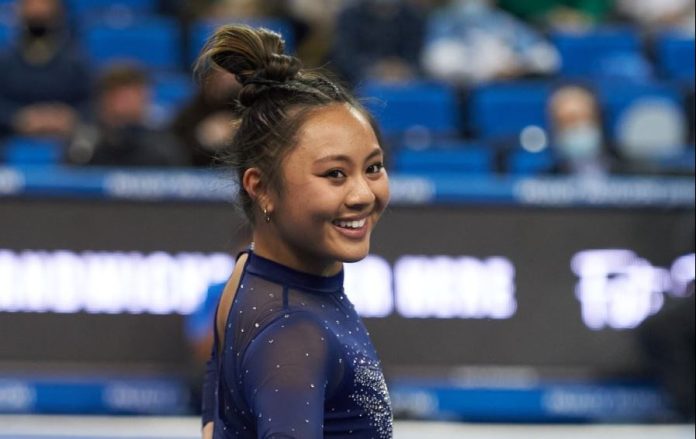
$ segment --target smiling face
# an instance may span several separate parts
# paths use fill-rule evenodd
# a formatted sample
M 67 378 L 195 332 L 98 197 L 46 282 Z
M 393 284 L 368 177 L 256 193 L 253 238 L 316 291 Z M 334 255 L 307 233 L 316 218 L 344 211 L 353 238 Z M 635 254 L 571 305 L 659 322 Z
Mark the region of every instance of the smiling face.
M 282 191 L 278 194 L 270 193 L 269 200 L 272 222 L 259 224 L 257 242 L 261 237 L 266 252 L 271 252 L 273 258 L 294 268 L 325 275 L 337 272 L 343 262 L 353 262 L 364 258 L 369 252 L 371 232 L 389 200 L 388 178 L 383 165 L 383 152 L 368 120 L 362 113 L 346 104 L 334 104 L 311 113 L 298 132 L 297 143 L 284 159 L 282 169 Z

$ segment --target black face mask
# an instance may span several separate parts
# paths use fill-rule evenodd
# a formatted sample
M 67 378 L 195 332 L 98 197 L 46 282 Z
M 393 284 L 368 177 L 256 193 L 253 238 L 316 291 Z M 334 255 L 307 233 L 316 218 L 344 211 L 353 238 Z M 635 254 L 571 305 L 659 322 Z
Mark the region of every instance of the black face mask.
M 26 31 L 28 36 L 32 38 L 41 38 L 46 36 L 53 32 L 54 27 L 45 21 L 36 20 L 34 21 L 28 21 L 25 26 Z

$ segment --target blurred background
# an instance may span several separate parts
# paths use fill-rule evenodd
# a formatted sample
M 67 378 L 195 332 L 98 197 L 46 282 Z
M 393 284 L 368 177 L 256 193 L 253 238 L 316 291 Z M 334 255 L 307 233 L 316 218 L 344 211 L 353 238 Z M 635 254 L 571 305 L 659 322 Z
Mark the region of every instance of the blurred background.
M 602 437 L 693 437 L 695 355 L 694 332 L 694 0 L 0 0 L 0 438 L 109 437 L 196 437 L 202 367 L 210 349 L 212 317 L 220 287 L 230 273 L 235 253 L 248 243 L 249 231 L 234 205 L 235 179 L 220 157 L 231 135 L 231 101 L 240 88 L 232 76 L 221 72 L 197 84 L 190 68 L 206 39 L 219 24 L 237 22 L 267 27 L 284 35 L 287 51 L 301 57 L 306 67 L 327 69 L 357 93 L 381 123 L 392 186 L 393 200 L 376 233 L 369 258 L 346 266 L 346 289 L 366 323 L 382 359 L 397 420 L 397 437 Z

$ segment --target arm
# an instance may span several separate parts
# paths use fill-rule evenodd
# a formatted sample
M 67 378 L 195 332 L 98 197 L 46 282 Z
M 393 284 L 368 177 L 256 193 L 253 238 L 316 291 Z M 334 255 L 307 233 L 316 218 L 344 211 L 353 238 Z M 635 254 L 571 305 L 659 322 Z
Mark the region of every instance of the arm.
M 203 389 L 202 406 L 203 439 L 212 439 L 214 428 L 214 417 L 217 400 L 216 390 L 218 387 L 218 351 L 224 351 L 222 344 L 224 337 L 224 326 L 238 288 L 248 256 L 249 255 L 243 253 L 238 256 L 236 264 L 232 274 L 226 285 L 219 284 L 210 287 L 209 294 L 219 295 L 218 307 L 215 313 L 213 346 L 211 356 L 206 366 L 206 370 Z
M 212 438 L 212 431 L 214 416 L 214 411 L 216 400 L 216 395 L 215 390 L 217 386 L 217 349 L 214 345 L 210 360 L 207 363 L 203 386 L 202 399 L 202 411 L 203 439 L 207 438 L 206 431 L 209 431 Z
M 11 62 L 3 56 L 0 60 L 0 136 L 4 135 L 11 134 L 13 130 L 13 120 L 17 111 L 21 108 L 19 104 L 10 99 L 8 95 L 8 80 L 5 78 L 8 76 L 7 72 L 10 68 Z
M 281 438 L 323 439 L 324 403 L 327 398 L 326 392 L 337 380 L 332 372 L 337 370 L 338 362 L 332 336 L 318 319 L 309 313 L 295 312 L 280 318 L 262 331 L 248 347 L 242 363 L 243 389 L 246 400 L 257 422 L 258 437 L 266 439 Z
M 213 422 L 209 422 L 203 427 L 202 434 L 202 439 L 212 439 L 213 437 L 213 430 L 214 426 Z

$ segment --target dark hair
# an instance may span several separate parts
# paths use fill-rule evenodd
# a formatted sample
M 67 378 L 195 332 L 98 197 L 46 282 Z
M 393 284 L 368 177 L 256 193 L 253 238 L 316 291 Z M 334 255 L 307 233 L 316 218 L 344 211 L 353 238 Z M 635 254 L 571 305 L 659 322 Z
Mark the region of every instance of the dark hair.
M 96 86 L 96 91 L 99 96 L 119 88 L 126 86 L 141 86 L 150 84 L 150 79 L 146 71 L 138 65 L 129 62 L 121 64 L 115 64 L 107 68 L 98 78 Z
M 246 169 L 258 168 L 271 188 L 282 194 L 282 175 L 280 170 L 283 159 L 296 143 L 296 136 L 300 127 L 312 111 L 336 103 L 346 103 L 362 112 L 369 120 L 379 139 L 379 133 L 373 119 L 356 99 L 342 87 L 317 70 L 305 71 L 297 58 L 284 54 L 284 42 L 279 34 L 263 28 L 253 28 L 243 25 L 225 25 L 216 30 L 203 49 L 194 69 L 201 81 L 212 68 L 221 68 L 235 75 L 242 87 L 236 102 L 237 122 L 236 131 L 222 159 L 224 163 L 236 169 L 239 182 L 239 200 L 248 220 L 254 221 L 253 202 L 242 186 L 241 181 Z

